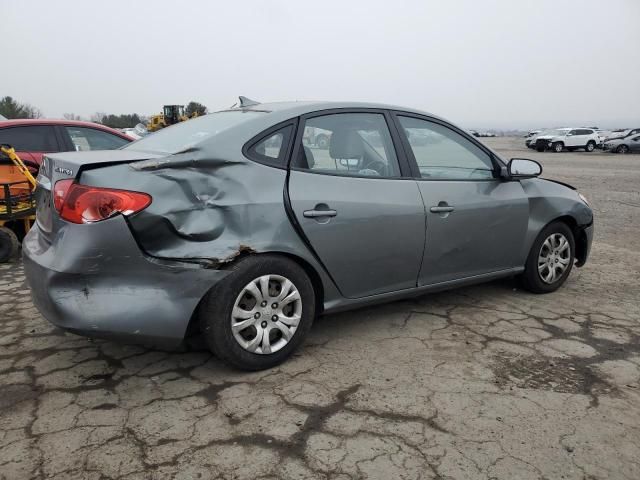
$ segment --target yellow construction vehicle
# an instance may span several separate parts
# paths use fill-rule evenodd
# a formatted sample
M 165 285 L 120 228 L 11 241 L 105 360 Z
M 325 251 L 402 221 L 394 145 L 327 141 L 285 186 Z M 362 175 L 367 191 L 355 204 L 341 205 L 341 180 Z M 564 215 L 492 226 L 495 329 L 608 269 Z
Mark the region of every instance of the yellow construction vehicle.
M 195 112 L 189 116 L 185 114 L 185 107 L 182 105 L 164 105 L 162 114 L 154 115 L 148 120 L 147 129 L 149 132 L 153 132 L 165 127 L 197 117 L 199 113 Z
M 20 238 L 26 235 L 35 220 L 36 207 L 34 193 L 36 186 L 36 180 L 12 147 L 8 145 L 0 145 L 0 151 L 8 157 L 10 162 L 0 160 L 0 263 L 6 262 L 17 253 L 20 243 Z

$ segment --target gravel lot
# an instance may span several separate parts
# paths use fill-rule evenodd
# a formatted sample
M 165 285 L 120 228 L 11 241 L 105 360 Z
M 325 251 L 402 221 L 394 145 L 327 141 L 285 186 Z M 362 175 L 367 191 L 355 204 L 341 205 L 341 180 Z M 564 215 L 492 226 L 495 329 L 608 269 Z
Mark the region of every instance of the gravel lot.
M 20 261 L 0 267 L 0 479 L 45 478 L 101 479 L 105 478 L 346 479 L 362 478 L 519 479 L 639 479 L 640 471 L 640 155 L 617 156 L 600 153 L 538 153 L 524 148 L 522 138 L 484 139 L 506 157 L 529 157 L 543 162 L 545 176 L 575 184 L 589 199 L 596 212 L 596 235 L 590 262 L 573 272 L 566 286 L 556 293 L 538 297 L 521 291 L 510 279 L 323 318 L 316 323 L 306 344 L 289 362 L 271 371 L 249 374 L 229 370 L 203 349 L 169 352 L 88 339 L 61 332 L 44 321 L 31 304 Z

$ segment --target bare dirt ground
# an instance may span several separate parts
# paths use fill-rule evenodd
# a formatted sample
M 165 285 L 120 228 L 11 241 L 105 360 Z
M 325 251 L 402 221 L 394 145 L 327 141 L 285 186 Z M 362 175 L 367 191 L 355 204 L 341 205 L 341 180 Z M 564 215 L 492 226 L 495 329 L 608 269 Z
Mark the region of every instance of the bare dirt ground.
M 524 149 L 522 138 L 485 140 L 507 158 L 517 156 L 538 159 L 545 167 L 544 175 L 574 184 L 590 199 L 596 213 L 596 236 L 589 264 L 573 272 L 566 286 L 554 294 L 536 296 L 517 289 L 514 282 L 507 280 L 323 318 L 316 323 L 306 344 L 290 361 L 271 371 L 249 374 L 230 370 L 204 350 L 167 352 L 83 338 L 61 332 L 46 323 L 31 304 L 20 261 L 0 267 L 0 479 L 44 478 L 77 479 L 215 478 L 342 479 L 369 478 L 392 479 L 639 479 L 640 474 L 640 155 L 615 156 L 598 153 L 538 153 Z

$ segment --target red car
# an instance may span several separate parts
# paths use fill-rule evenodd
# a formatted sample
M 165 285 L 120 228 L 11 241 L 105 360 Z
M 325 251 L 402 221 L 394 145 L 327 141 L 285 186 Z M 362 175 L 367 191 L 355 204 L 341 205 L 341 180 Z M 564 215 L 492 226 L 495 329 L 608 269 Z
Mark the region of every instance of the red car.
M 8 144 L 15 148 L 17 155 L 33 170 L 37 170 L 45 153 L 70 151 L 109 150 L 116 149 L 132 141 L 134 139 L 117 130 L 95 123 L 78 121 L 43 119 L 17 119 L 0 121 L 0 144 Z

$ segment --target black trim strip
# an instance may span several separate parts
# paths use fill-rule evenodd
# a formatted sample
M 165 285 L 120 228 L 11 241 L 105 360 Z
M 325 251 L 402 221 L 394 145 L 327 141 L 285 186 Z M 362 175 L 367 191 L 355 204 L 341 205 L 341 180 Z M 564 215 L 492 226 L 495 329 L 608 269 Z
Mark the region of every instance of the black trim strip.
M 292 206 L 289 193 L 289 184 L 291 172 L 290 168 L 287 169 L 283 192 L 283 200 L 286 214 L 294 229 L 299 236 L 303 243 L 327 276 L 333 284 L 336 290 L 344 297 L 344 296 L 337 283 L 315 250 L 298 221 Z M 298 122 L 298 124 L 295 128 L 292 137 L 297 138 L 300 128 L 301 122 Z M 319 308 L 324 309 L 324 304 L 325 300 L 323 297 L 321 307 Z M 300 149 L 294 148 L 292 156 Z

